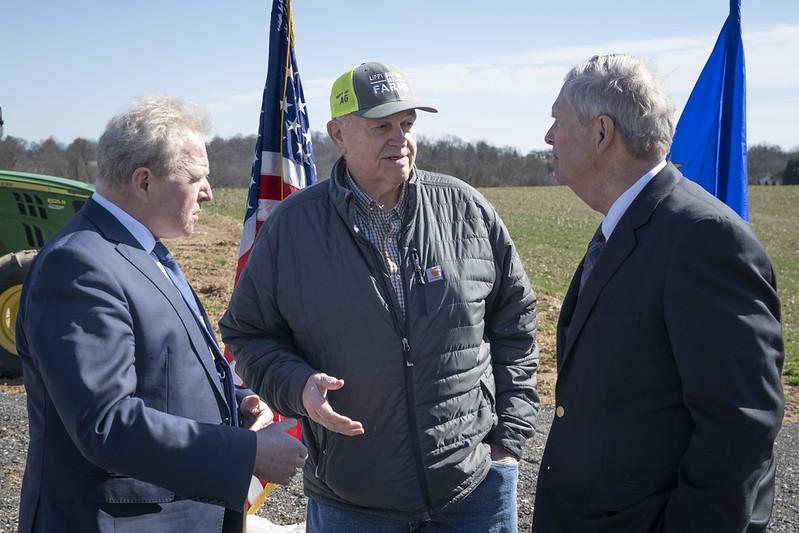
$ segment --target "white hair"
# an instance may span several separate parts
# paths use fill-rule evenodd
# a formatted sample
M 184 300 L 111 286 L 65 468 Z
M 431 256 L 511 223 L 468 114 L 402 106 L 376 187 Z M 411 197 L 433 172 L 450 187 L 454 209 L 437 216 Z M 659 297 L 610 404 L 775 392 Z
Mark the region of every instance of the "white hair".
M 98 172 L 97 181 L 111 188 L 121 188 L 137 168 L 148 167 L 156 176 L 167 177 L 178 169 L 181 163 L 181 148 L 186 135 L 193 132 L 205 136 L 209 129 L 209 121 L 205 112 L 198 107 L 171 96 L 153 95 L 138 98 L 131 109 L 115 116 L 110 120 L 98 143 Z
M 602 114 L 612 118 L 634 156 L 641 159 L 663 157 L 669 149 L 674 131 L 674 106 L 660 82 L 642 61 L 628 55 L 614 54 L 602 56 L 595 56 L 571 69 L 565 79 L 562 94 L 575 110 L 578 120 L 584 125 Z

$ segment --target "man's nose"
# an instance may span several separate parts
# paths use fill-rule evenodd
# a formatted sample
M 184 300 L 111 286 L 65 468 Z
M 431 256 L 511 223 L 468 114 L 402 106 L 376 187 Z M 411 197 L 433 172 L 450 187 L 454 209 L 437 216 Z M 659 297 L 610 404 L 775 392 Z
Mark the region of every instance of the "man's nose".
M 213 199 L 213 194 L 212 189 L 209 182 L 207 178 L 203 178 L 203 182 L 200 189 L 198 199 L 199 202 L 212 201 Z
M 396 127 L 392 129 L 392 134 L 390 138 L 390 142 L 398 145 L 402 145 L 406 143 L 409 131 L 407 131 L 401 126 Z
M 554 137 L 553 132 L 554 126 L 553 126 L 548 129 L 548 130 L 545 135 L 544 139 L 547 144 L 554 146 Z

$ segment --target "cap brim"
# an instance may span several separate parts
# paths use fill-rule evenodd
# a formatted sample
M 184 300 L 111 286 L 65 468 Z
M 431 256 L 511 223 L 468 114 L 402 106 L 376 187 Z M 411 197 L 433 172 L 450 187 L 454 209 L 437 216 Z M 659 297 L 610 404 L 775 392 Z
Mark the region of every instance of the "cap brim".
M 363 110 L 353 112 L 352 114 L 365 118 L 374 119 L 383 118 L 405 111 L 412 109 L 416 109 L 427 112 L 438 113 L 437 109 L 414 102 L 410 101 L 396 101 L 382 104 Z

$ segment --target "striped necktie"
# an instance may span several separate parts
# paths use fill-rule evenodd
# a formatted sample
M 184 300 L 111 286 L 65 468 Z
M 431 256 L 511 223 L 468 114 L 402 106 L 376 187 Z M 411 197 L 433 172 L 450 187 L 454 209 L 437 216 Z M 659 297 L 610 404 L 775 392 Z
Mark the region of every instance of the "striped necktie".
M 601 224 L 600 225 L 588 245 L 583 264 L 583 268 L 580 280 L 580 289 L 582 289 L 596 264 L 606 243 Z

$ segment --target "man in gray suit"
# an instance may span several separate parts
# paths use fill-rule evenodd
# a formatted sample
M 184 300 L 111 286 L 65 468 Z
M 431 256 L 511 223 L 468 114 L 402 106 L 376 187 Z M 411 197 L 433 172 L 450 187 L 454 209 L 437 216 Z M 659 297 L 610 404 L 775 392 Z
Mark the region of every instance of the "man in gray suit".
M 665 159 L 673 134 L 673 107 L 661 85 L 641 62 L 627 55 L 596 56 L 571 70 L 553 107 L 554 123 L 544 138 L 553 148 L 556 178 L 604 217 L 565 296 L 557 329 L 557 360 L 556 411 L 539 473 L 532 530 L 539 532 L 764 532 L 773 506 L 775 466 L 773 443 L 782 422 L 783 400 L 780 377 L 783 358 L 779 304 L 773 267 L 750 228 L 729 208 L 684 177 Z
M 20 531 L 131 532 L 210 532 L 242 530 L 244 505 L 251 474 L 283 484 L 305 460 L 305 447 L 284 432 L 292 421 L 267 426 L 269 409 L 250 391 L 236 388 L 201 304 L 161 239 L 191 235 L 204 201 L 212 200 L 204 138 L 208 123 L 202 111 L 169 97 L 145 97 L 134 108 L 113 118 L 99 141 L 97 191 L 73 220 L 41 250 L 25 281 L 17 327 L 18 350 L 22 358 L 28 405 L 30 440 L 20 506 Z

